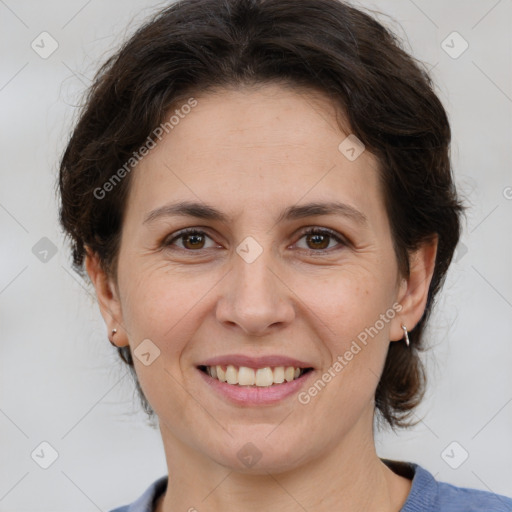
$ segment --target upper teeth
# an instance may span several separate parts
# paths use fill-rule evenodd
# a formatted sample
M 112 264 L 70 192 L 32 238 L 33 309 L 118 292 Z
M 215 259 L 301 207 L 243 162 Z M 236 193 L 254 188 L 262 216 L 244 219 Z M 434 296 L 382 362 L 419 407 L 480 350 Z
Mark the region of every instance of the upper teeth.
M 249 367 L 229 365 L 225 366 L 218 365 L 216 366 L 210 366 L 206 367 L 207 372 L 210 376 L 219 380 L 230 384 L 247 385 L 254 385 L 262 387 L 283 383 L 285 380 L 289 382 L 297 378 L 302 374 L 304 369 L 300 368 L 279 366 L 280 367 L 267 367 L 255 369 Z

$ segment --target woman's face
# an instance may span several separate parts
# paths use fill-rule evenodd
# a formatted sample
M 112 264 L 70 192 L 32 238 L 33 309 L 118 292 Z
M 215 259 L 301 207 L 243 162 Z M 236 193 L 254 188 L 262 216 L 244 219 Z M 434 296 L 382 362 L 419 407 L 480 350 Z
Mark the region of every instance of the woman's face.
M 120 245 L 115 313 L 116 342 L 130 344 L 140 385 L 159 418 L 164 441 L 170 451 L 186 449 L 205 464 L 217 464 L 246 471 L 283 471 L 328 454 L 344 443 L 360 443 L 371 438 L 375 390 L 383 368 L 389 341 L 402 339 L 401 323 L 416 323 L 399 304 L 407 290 L 407 282 L 400 279 L 374 156 L 350 142 L 337 126 L 333 105 L 324 97 L 271 85 L 196 97 L 197 103 L 134 169 Z M 228 379 L 256 379 L 262 386 L 222 383 L 198 367 L 217 365 L 228 371 Z M 269 377 L 281 381 L 288 366 L 313 369 L 294 381 L 270 384 Z M 171 204 L 195 203 L 205 216 L 171 213 Z M 340 207 L 326 213 L 305 205 L 341 203 Z M 200 233 L 178 236 L 184 228 L 193 228 Z M 304 234 L 313 227 L 323 232 Z

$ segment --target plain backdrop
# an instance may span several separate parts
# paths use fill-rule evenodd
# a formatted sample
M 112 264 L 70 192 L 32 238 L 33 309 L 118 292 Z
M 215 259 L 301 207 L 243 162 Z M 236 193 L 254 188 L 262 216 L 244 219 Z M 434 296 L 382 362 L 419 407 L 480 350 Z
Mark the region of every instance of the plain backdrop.
M 148 425 L 138 403 L 132 381 L 108 342 L 106 329 L 90 289 L 70 268 L 70 254 L 57 221 L 57 202 L 54 191 L 58 159 L 68 137 L 81 93 L 89 86 L 95 70 L 144 19 L 163 5 L 141 0 L 104 1 L 96 0 L 0 0 L 0 104 L 1 108 L 0 267 L 0 511 L 23 512 L 106 511 L 135 499 L 157 478 L 167 473 L 159 431 Z M 469 206 L 464 232 L 429 331 L 430 350 L 425 356 L 429 377 L 428 395 L 416 413 L 421 422 L 409 431 L 377 433 L 377 445 L 379 456 L 420 463 L 442 481 L 512 495 L 512 76 L 512 2 L 508 0 L 381 0 L 354 4 L 390 15 L 396 22 L 380 15 L 380 20 L 398 33 L 414 56 L 427 64 L 450 118 L 453 134 L 452 155 L 458 188 Z M 45 38 L 44 51 L 56 50 L 44 59 L 30 44 Z

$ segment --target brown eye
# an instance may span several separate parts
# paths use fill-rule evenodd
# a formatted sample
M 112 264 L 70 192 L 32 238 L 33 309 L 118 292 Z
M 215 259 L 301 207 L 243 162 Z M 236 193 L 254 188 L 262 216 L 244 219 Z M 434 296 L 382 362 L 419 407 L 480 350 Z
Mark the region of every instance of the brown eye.
M 203 234 L 197 233 L 194 233 L 190 234 L 184 235 L 181 237 L 183 240 L 184 246 L 185 246 L 192 249 L 203 248 L 204 242 L 204 238 Z
M 346 244 L 343 239 L 334 232 L 330 230 L 317 228 L 313 228 L 306 231 L 302 233 L 301 240 L 303 237 L 306 241 L 307 246 L 306 249 L 315 252 L 319 252 L 328 250 L 331 241 L 336 241 L 340 245 L 345 246 Z
M 306 240 L 313 245 L 313 249 L 325 249 L 328 247 L 330 239 L 330 235 L 314 233 L 306 235 Z
M 205 243 L 207 238 L 211 238 L 202 231 L 195 229 L 188 229 L 179 232 L 172 238 L 167 241 L 165 241 L 163 245 L 167 247 L 170 246 L 176 245 L 175 242 L 181 240 L 182 245 L 177 247 L 186 250 L 191 251 L 197 251 L 205 249 Z
M 342 247 L 347 245 L 344 239 L 335 232 L 324 228 L 313 228 L 303 232 L 300 239 L 306 239 L 306 247 L 302 249 L 312 252 L 319 252 L 330 251 L 333 247 L 328 248 L 332 242 L 337 242 L 337 245 Z M 194 228 L 190 228 L 179 232 L 174 236 L 163 243 L 165 247 L 177 246 L 179 248 L 191 252 L 201 251 L 210 247 L 205 247 L 206 239 L 212 239 L 205 232 Z M 176 241 L 180 241 L 181 245 L 177 244 Z

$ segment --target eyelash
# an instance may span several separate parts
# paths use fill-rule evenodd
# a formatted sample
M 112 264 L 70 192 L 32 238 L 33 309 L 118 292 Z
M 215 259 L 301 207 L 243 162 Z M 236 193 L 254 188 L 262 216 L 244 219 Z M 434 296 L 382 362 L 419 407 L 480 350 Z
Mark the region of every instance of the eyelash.
M 342 246 L 346 246 L 350 244 L 336 232 L 327 228 L 315 228 L 309 228 L 301 232 L 299 240 L 308 235 L 321 235 L 328 236 L 337 242 Z M 207 233 L 196 228 L 187 228 L 178 232 L 170 239 L 164 240 L 163 246 L 167 248 L 173 245 L 174 242 L 189 235 L 204 235 L 209 238 L 211 238 Z M 318 250 L 310 249 L 300 249 L 311 254 L 320 254 L 330 252 L 334 249 L 332 248 L 328 249 L 322 249 Z M 208 249 L 204 249 L 192 250 L 179 247 L 178 249 L 188 252 L 195 252 L 199 253 Z

